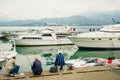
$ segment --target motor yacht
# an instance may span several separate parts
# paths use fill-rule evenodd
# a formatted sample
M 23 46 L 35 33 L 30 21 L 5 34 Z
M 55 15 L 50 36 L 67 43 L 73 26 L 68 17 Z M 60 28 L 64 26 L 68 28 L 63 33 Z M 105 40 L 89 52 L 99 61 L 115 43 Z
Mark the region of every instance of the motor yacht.
M 100 31 L 90 32 L 77 34 L 76 36 L 70 36 L 69 39 L 76 45 L 80 48 L 92 48 L 90 49 L 96 48 L 107 49 L 105 48 L 110 49 L 120 49 L 120 24 L 116 24 L 112 25 L 108 25 L 102 26 L 104 27 L 99 30 Z
M 39 33 L 34 33 L 36 32 L 32 33 L 28 33 L 22 34 L 24 33 L 20 34 L 20 33 L 16 35 L 17 34 L 13 34 L 13 36 L 8 39 L 14 39 L 15 40 L 15 44 L 18 46 L 42 46 L 57 45 L 73 45 L 73 42 L 69 40 L 66 36 L 58 36 L 52 31 L 48 30 L 44 30 Z

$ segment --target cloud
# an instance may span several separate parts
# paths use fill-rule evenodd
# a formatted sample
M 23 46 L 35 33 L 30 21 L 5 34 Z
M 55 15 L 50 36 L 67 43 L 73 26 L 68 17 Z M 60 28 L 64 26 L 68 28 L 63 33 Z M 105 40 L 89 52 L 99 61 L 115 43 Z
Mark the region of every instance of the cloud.
M 118 0 L 113 0 L 115 1 L 111 0 L 0 0 L 0 17 L 3 17 L 11 19 L 38 19 L 45 18 L 60 17 L 64 17 L 69 16 L 82 14 L 86 13 L 90 11 L 103 11 L 103 12 L 105 11 L 120 10 L 120 4 L 119 6 L 120 1 Z

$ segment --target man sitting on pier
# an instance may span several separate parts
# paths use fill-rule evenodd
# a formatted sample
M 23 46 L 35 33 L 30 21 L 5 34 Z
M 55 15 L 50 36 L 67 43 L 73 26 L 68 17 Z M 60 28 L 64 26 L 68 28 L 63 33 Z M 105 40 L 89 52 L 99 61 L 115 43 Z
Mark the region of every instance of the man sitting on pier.
M 33 63 L 32 67 L 32 71 L 34 74 L 35 75 L 41 75 L 42 71 L 43 71 L 41 63 L 40 59 L 39 61 L 37 56 L 36 58 L 35 56 L 35 61 Z
M 16 76 L 18 73 L 20 66 L 18 65 L 16 65 L 16 57 L 14 56 L 9 60 L 8 61 L 6 65 L 6 71 L 9 76 Z

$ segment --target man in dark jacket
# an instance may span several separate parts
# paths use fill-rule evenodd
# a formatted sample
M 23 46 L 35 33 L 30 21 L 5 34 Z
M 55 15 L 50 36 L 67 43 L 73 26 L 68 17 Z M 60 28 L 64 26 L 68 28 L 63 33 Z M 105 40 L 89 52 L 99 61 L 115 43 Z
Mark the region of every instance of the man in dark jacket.
M 32 71 L 35 75 L 41 75 L 42 71 L 43 71 L 41 61 L 37 59 L 39 58 L 37 57 L 35 57 L 35 61 L 33 62 Z
M 59 53 L 56 57 L 55 64 L 55 66 L 60 66 L 60 69 L 58 70 L 62 70 L 64 65 L 65 65 L 64 55 L 60 52 Z

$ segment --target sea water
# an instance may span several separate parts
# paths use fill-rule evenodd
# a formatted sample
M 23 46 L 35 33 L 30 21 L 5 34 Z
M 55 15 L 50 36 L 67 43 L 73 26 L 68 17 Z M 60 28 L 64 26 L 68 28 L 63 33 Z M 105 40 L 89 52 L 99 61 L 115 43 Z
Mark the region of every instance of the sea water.
M 16 50 L 18 54 L 17 53 L 16 60 L 16 64 L 19 65 L 20 65 L 20 71 L 18 72 L 22 72 L 31 71 L 31 66 L 33 63 L 35 57 L 37 56 L 42 63 L 43 70 L 49 70 L 50 67 L 54 65 L 54 63 L 56 56 L 59 52 L 62 52 L 65 58 L 65 60 L 69 60 L 72 55 L 74 55 L 74 53 L 79 49 L 74 45 L 64 45 L 60 46 L 39 46 L 27 47 L 21 46 L 23 47 L 16 47 Z M 0 74 L 6 73 L 5 72 L 5 67 L 3 67 L 3 70 L 0 70 Z
M 105 51 L 101 50 L 103 51 L 99 50 L 88 50 L 86 49 L 82 50 L 77 48 L 77 46 L 73 45 L 63 45 L 61 46 L 42 46 L 26 47 L 16 47 L 17 52 L 18 52 L 17 56 L 17 60 L 16 62 L 19 66 L 20 64 L 20 71 L 18 72 L 22 72 L 31 71 L 31 66 L 34 60 L 34 57 L 37 56 L 40 60 L 42 63 L 43 70 L 49 70 L 50 67 L 54 65 L 55 58 L 57 54 L 59 51 L 60 49 L 61 51 L 64 55 L 65 56 L 65 60 L 82 58 L 93 57 L 99 57 L 108 59 L 106 58 L 113 56 L 116 58 L 120 58 L 120 50 L 103 50 Z M 5 68 L 2 68 L 4 69 L 0 71 L 0 75 L 1 74 L 5 73 Z

